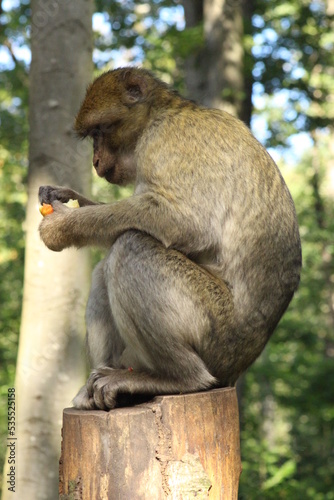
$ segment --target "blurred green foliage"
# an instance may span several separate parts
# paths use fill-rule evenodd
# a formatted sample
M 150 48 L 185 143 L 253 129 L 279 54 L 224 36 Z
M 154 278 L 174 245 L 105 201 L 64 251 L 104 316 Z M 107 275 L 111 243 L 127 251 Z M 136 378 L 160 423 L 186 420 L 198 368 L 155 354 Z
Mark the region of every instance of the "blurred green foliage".
M 298 151 L 298 166 L 285 165 L 287 156 L 283 154 L 281 167 L 297 206 L 303 247 L 303 267 L 301 285 L 292 303 L 261 357 L 241 380 L 241 444 L 243 469 L 240 486 L 240 499 L 303 499 L 334 500 L 334 412 L 333 397 L 334 371 L 334 194 L 328 190 L 329 169 L 333 167 L 333 151 L 330 143 L 333 139 L 334 54 L 333 17 L 328 15 L 325 0 L 255 0 L 252 26 L 248 26 L 244 41 L 246 52 L 253 55 L 254 104 L 254 118 L 263 117 L 266 129 L 263 138 L 267 145 L 277 149 L 291 145 L 291 137 L 300 132 L 308 133 L 311 145 L 307 150 L 300 141 L 303 154 Z M 24 225 L 26 194 L 28 131 L 29 1 L 13 2 L 9 11 L 0 8 L 0 123 L 1 144 L 0 151 L 0 399 L 6 403 L 7 389 L 14 384 L 15 366 L 21 310 L 24 262 Z M 126 63 L 141 63 L 183 91 L 183 59 L 203 42 L 202 26 L 184 30 L 180 3 L 172 0 L 142 1 L 96 0 L 96 10 L 106 26 L 111 26 L 112 30 L 96 28 L 94 58 L 97 72 L 110 66 L 120 55 Z M 129 195 L 132 189 L 111 187 L 95 179 L 92 196 L 105 201 Z M 0 441 L 6 438 L 6 404 L 0 404 Z M 94 260 L 101 258 L 101 254 L 95 251 Z M 4 458 L 1 454 L 0 469 Z

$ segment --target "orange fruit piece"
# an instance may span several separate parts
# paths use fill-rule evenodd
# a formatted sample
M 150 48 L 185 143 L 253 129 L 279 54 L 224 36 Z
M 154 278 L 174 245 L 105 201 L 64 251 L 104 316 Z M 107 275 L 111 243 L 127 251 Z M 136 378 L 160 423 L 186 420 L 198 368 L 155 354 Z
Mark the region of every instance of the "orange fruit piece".
M 39 207 L 39 210 L 43 217 L 50 214 L 54 212 L 52 205 L 43 203 L 41 207 Z

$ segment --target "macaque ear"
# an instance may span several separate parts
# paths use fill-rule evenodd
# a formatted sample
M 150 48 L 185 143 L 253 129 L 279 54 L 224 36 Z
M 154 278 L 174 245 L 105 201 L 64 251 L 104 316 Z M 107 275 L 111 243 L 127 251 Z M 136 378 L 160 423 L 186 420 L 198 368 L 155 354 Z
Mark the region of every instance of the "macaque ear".
M 126 98 L 129 103 L 135 103 L 143 101 L 145 97 L 147 89 L 147 84 L 144 79 L 142 75 L 135 74 L 130 70 L 124 74 L 125 86 L 126 94 Z
M 127 88 L 127 96 L 130 101 L 134 102 L 138 102 L 143 96 L 143 94 L 140 85 L 134 84 L 133 85 L 129 85 Z

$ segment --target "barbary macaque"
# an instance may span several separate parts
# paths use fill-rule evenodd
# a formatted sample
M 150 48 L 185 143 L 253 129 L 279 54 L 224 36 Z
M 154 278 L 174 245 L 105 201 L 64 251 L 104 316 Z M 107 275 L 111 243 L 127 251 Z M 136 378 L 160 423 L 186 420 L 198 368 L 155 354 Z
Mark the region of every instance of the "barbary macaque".
M 93 370 L 86 384 L 74 399 L 75 408 L 110 410 L 125 396 L 185 393 L 232 385 L 260 354 L 298 287 L 301 265 L 301 245 L 294 205 L 285 183 L 274 161 L 241 121 L 222 111 L 205 108 L 185 99 L 146 70 L 135 68 L 122 68 L 102 74 L 89 87 L 75 123 L 75 130 L 80 136 L 93 138 L 93 163 L 98 175 L 115 184 L 135 183 L 134 195 L 127 199 L 108 204 L 95 203 L 66 187 L 41 186 L 39 193 L 40 202 L 52 204 L 54 212 L 44 218 L 40 225 L 41 238 L 49 249 L 59 251 L 72 246 L 98 245 L 109 249 L 108 255 L 94 270 L 86 315 L 88 352 Z M 62 205 L 70 199 L 78 199 L 80 208 L 74 210 Z

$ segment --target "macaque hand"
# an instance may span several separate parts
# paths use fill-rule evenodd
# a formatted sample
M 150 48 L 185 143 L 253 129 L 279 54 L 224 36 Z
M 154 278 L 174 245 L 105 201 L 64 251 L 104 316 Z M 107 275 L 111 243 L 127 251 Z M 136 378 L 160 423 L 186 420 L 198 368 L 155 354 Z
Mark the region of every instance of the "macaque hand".
M 78 199 L 78 193 L 66 187 L 43 185 L 45 186 L 40 186 L 38 194 L 40 203 L 52 204 L 55 200 L 65 203 L 72 199 Z
M 46 246 L 51 250 L 58 252 L 72 245 L 73 243 L 69 237 L 70 231 L 68 231 L 69 217 L 72 214 L 73 210 L 59 201 L 52 201 L 53 212 L 52 213 L 44 217 L 39 227 L 40 236 Z

